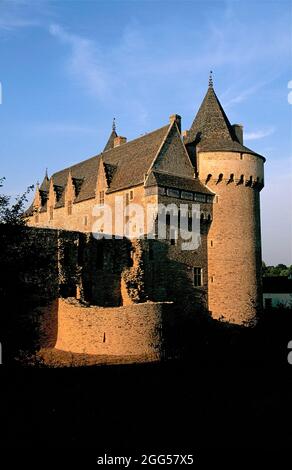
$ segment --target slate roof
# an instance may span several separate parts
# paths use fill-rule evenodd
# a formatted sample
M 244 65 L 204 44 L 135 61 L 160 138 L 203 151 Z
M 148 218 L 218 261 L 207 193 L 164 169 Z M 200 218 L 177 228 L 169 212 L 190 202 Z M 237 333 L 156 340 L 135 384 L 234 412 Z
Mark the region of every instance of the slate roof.
M 169 124 L 161 128 L 129 142 L 121 145 L 113 149 L 103 153 L 103 158 L 106 164 L 110 164 L 117 167 L 112 180 L 109 192 L 115 191 L 144 183 L 144 174 L 147 172 L 161 145 L 168 132 Z
M 218 98 L 212 86 L 209 85 L 207 92 L 188 133 L 184 140 L 185 144 L 195 143 L 201 151 L 232 151 L 250 153 L 258 156 L 265 160 L 264 157 L 258 154 L 240 143 L 228 118 L 224 111 Z
M 108 192 L 112 192 L 144 183 L 144 175 L 148 170 L 159 149 L 161 144 L 169 129 L 169 124 L 161 128 L 136 139 L 104 151 L 100 154 L 67 168 L 55 173 L 52 175 L 53 183 L 58 195 L 57 199 L 56 208 L 63 207 L 65 203 L 65 187 L 67 183 L 69 172 L 71 172 L 73 182 L 78 181 L 78 194 L 74 202 L 80 202 L 95 197 L 99 161 L 102 156 L 107 180 L 111 187 Z M 45 178 L 40 189 L 49 191 L 49 181 Z M 33 207 L 32 206 L 24 213 L 31 216 Z M 41 212 L 46 211 L 46 204 L 42 207 Z
M 214 193 L 207 188 L 198 178 L 192 178 L 180 177 L 170 174 L 156 171 L 152 171 L 148 178 L 145 186 L 148 187 L 155 185 L 158 185 L 170 188 L 183 190 L 206 194 L 214 195 Z

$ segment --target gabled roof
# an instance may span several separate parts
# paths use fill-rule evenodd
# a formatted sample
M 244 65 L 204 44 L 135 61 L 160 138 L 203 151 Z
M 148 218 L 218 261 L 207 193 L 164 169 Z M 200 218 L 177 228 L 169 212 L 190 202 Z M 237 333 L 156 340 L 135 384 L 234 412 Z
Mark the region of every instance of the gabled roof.
M 119 190 L 144 183 L 144 177 L 157 153 L 163 140 L 166 136 L 170 126 L 166 125 L 161 128 L 147 134 L 141 137 L 123 144 L 113 149 L 103 153 L 103 158 L 106 164 L 109 164 L 116 167 L 110 187 L 109 192 L 111 192 Z
M 210 83 L 206 94 L 195 118 L 185 140 L 185 144 L 194 143 L 198 145 L 200 151 L 231 151 L 249 153 L 257 155 L 264 159 L 263 157 L 240 143 L 228 118 L 224 111 L 212 85 Z
M 56 207 L 63 207 L 65 203 L 65 189 L 68 179 L 69 173 L 71 174 L 73 183 L 77 181 L 78 185 L 77 195 L 74 202 L 79 202 L 89 199 L 94 198 L 97 184 L 99 162 L 102 160 L 109 188 L 107 192 L 110 193 L 120 190 L 139 185 L 144 184 L 145 176 L 151 167 L 157 156 L 167 143 L 167 137 L 169 136 L 174 124 L 168 124 L 154 131 L 144 135 L 138 138 L 105 151 L 100 154 L 55 173 L 51 177 L 52 183 L 58 194 Z M 167 174 L 166 172 L 152 171 L 147 180 L 147 186 L 155 184 L 165 185 L 171 188 L 183 189 L 207 194 L 212 194 L 199 180 L 191 177 L 179 177 L 173 174 Z M 46 177 L 41 186 L 48 191 L 50 184 L 50 180 Z M 45 200 L 41 212 L 46 211 L 47 203 Z
M 51 177 L 53 181 L 54 187 L 60 187 L 65 188 L 68 179 L 68 175 L 71 170 L 72 178 L 80 181 L 79 192 L 74 202 L 78 202 L 95 197 L 95 192 L 97 184 L 97 179 L 99 159 L 103 158 L 107 179 L 110 184 L 109 192 L 115 191 L 144 183 L 144 175 L 149 168 L 161 144 L 169 129 L 169 124 L 159 129 L 129 142 L 108 150 L 98 155 L 72 166 L 55 173 Z M 56 207 L 63 207 L 65 202 L 64 200 L 65 190 L 60 195 L 60 197 L 56 204 Z

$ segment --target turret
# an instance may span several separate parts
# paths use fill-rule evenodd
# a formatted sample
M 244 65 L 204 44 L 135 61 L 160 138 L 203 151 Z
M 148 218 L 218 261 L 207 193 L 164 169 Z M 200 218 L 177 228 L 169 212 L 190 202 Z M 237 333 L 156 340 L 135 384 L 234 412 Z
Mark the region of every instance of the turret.
M 239 324 L 252 324 L 256 319 L 257 310 L 262 307 L 261 282 L 261 243 L 260 220 L 260 191 L 264 184 L 264 167 L 265 158 L 243 145 L 241 129 L 231 125 L 214 91 L 212 78 L 210 78 L 209 85 L 206 95 L 190 129 L 186 134 L 185 142 L 198 176 L 215 194 L 213 212 L 213 219 L 208 236 L 208 276 L 209 310 L 214 318 L 221 318 L 229 322 Z

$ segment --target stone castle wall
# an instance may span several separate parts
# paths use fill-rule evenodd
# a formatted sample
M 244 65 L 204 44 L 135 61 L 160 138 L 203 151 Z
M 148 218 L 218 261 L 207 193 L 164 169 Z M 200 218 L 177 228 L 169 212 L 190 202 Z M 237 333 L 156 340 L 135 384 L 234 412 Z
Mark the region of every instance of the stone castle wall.
M 216 195 L 213 207 L 213 218 L 208 237 L 208 261 L 209 277 L 208 288 L 210 312 L 214 318 L 223 318 L 229 322 L 242 324 L 253 322 L 262 303 L 261 292 L 261 244 L 260 221 L 260 205 L 259 192 L 263 184 L 263 160 L 255 155 L 243 154 L 232 152 L 202 152 L 199 156 L 199 167 L 200 177 Z
M 9 346 L 18 349 L 60 348 L 67 351 L 109 355 L 146 357 L 156 359 L 163 356 L 166 350 L 174 349 L 178 330 L 183 325 L 186 314 L 196 315 L 194 288 L 190 268 L 173 256 L 177 248 L 170 246 L 168 241 L 150 240 L 106 239 L 96 240 L 89 234 L 69 231 L 27 227 L 15 228 L 14 232 L 20 231 L 12 250 L 14 254 L 7 262 L 7 269 L 11 269 L 11 263 L 15 263 L 17 253 L 19 258 L 15 272 L 7 281 L 6 296 L 9 302 L 5 308 L 7 324 L 2 331 L 6 338 L 5 349 Z M 167 256 L 169 248 L 174 249 L 172 257 Z M 16 289 L 18 296 L 12 297 Z M 172 302 L 176 302 L 178 308 L 174 307 Z
M 65 299 L 57 299 L 57 305 L 53 304 L 43 311 L 43 326 L 42 347 L 54 347 L 61 350 L 76 353 L 116 356 L 133 356 L 148 359 L 159 359 L 165 354 L 164 343 L 166 330 L 164 326 L 168 323 L 173 321 L 172 303 L 156 303 L 150 302 L 113 308 L 92 307 L 86 307 Z

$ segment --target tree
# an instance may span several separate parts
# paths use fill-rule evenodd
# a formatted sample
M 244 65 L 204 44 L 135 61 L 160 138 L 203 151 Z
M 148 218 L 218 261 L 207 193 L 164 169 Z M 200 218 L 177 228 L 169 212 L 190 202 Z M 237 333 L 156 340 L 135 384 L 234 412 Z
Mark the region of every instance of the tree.
M 283 264 L 279 264 L 276 266 L 267 266 L 263 261 L 262 266 L 263 277 L 280 276 L 287 276 L 292 275 L 292 264 L 290 267 Z
M 13 225 L 26 225 L 26 221 L 25 219 L 24 212 L 25 206 L 28 201 L 27 195 L 33 190 L 34 186 L 32 185 L 27 188 L 27 190 L 21 195 L 16 197 L 15 201 L 11 205 L 11 197 L 0 193 L 0 224 Z M 2 188 L 5 179 L 3 176 L 0 180 L 0 188 Z

